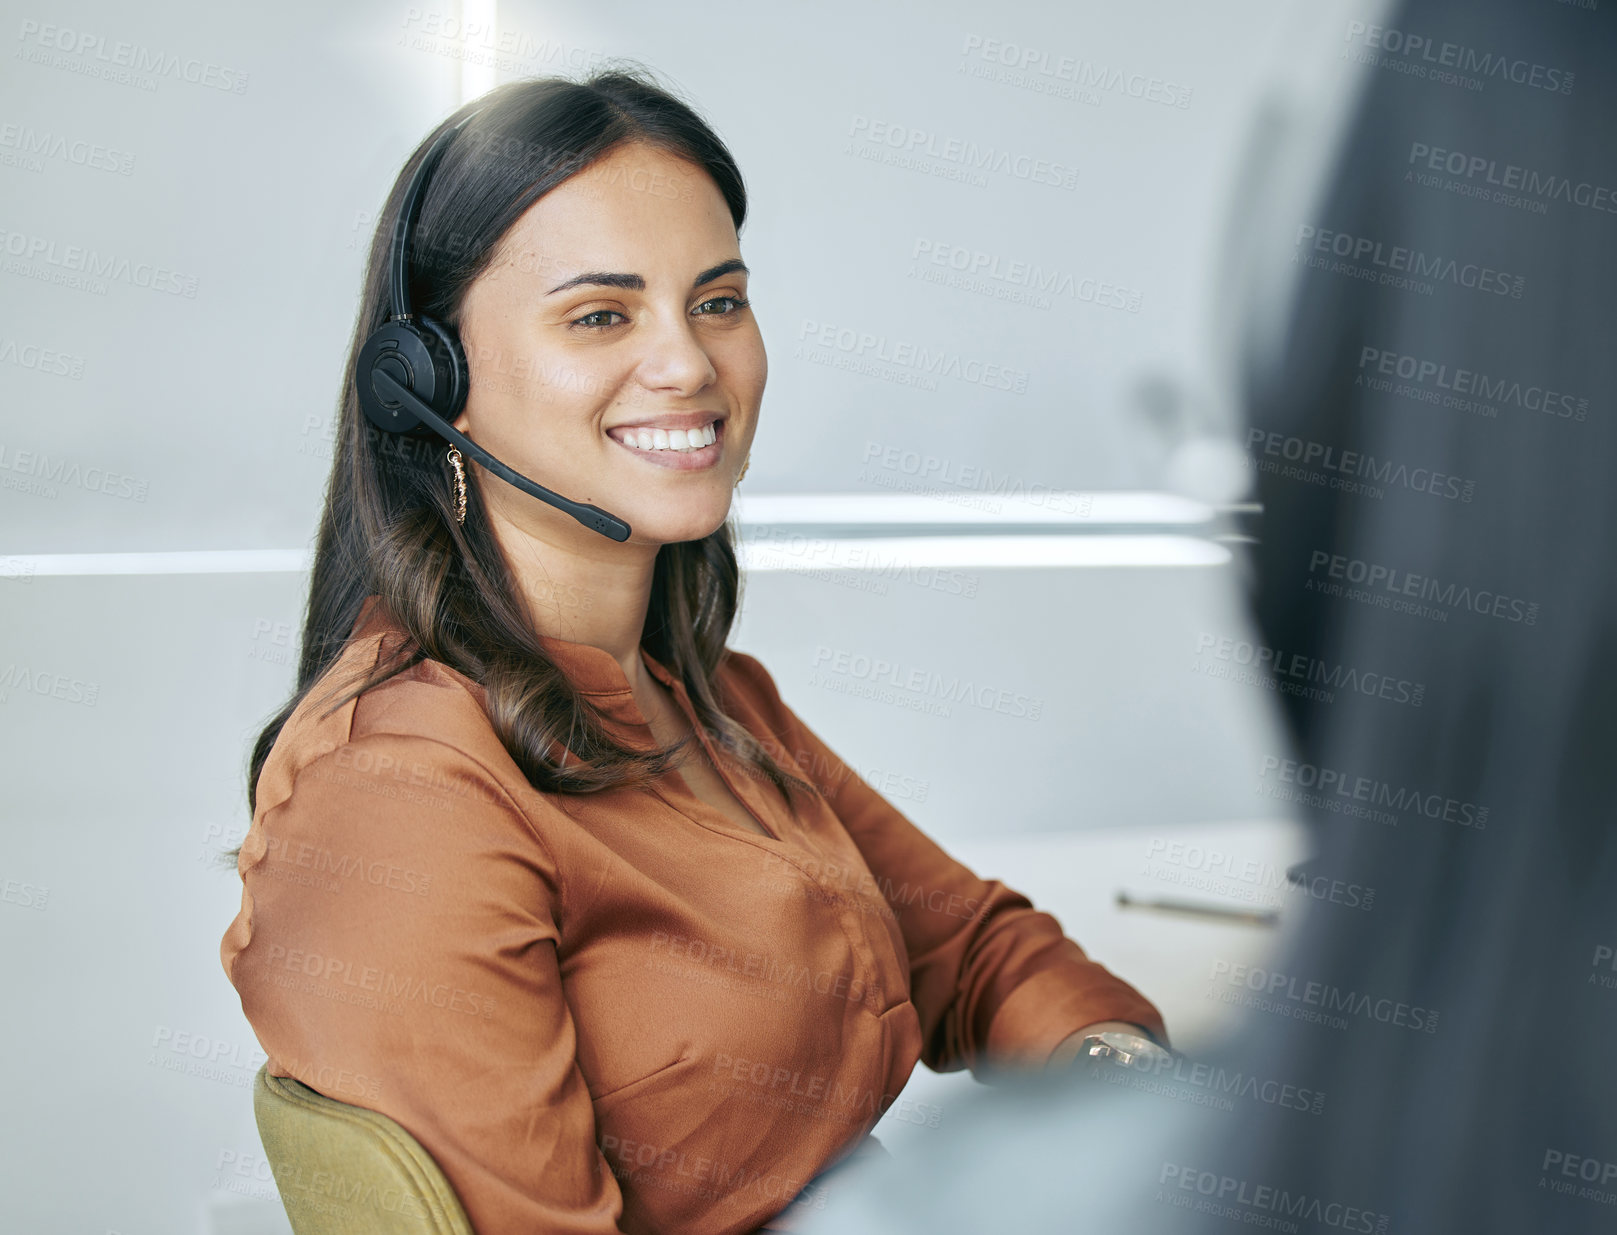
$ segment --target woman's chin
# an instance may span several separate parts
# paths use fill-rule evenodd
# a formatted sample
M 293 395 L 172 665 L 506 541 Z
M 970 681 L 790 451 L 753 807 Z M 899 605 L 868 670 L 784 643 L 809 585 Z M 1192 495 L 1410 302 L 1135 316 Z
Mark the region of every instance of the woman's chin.
M 731 510 L 730 494 L 721 501 L 711 499 L 699 500 L 694 497 L 689 501 L 646 507 L 643 498 L 640 504 L 643 508 L 638 519 L 622 509 L 608 507 L 630 523 L 634 539 L 665 544 L 699 540 L 717 532 L 724 524 Z

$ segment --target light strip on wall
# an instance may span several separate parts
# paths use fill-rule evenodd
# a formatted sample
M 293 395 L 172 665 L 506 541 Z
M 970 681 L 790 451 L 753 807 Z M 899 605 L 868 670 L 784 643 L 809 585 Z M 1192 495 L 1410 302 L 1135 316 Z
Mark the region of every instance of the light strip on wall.
M 736 497 L 744 564 L 754 570 L 879 569 L 895 561 L 927 566 L 1024 567 L 1140 566 L 1163 567 L 1221 565 L 1230 560 L 1229 551 L 1203 535 L 1142 534 L 1121 529 L 1155 525 L 1196 530 L 1213 521 L 1217 512 L 1212 507 L 1167 493 L 1117 491 L 993 499 L 1001 509 L 958 508 L 921 494 L 761 494 Z M 311 567 L 310 550 L 268 549 L 106 553 L 24 554 L 0 556 L 0 581 L 40 576 L 301 572 Z M 956 524 L 975 533 L 867 538 L 795 534 L 792 528 L 897 527 Z M 1080 535 L 993 533 L 993 525 L 1071 527 Z M 869 565 L 881 555 L 882 566 Z
M 1190 536 L 1157 535 L 1071 536 L 1041 534 L 1022 536 L 951 536 L 844 539 L 791 536 L 743 542 L 738 553 L 744 570 L 809 572 L 825 570 L 884 573 L 896 570 L 954 568 L 1003 569 L 1099 567 L 1169 567 L 1220 566 L 1231 562 L 1231 553 L 1220 544 Z
M 826 524 L 865 525 L 942 524 L 979 525 L 1007 524 L 1086 527 L 1138 524 L 1188 526 L 1210 523 L 1217 513 L 1210 506 L 1172 493 L 1145 491 L 1116 491 L 1100 492 L 1048 491 L 1033 494 L 999 495 L 965 489 L 888 494 L 832 493 L 737 495 L 738 517 L 743 524 Z
M 1159 535 L 1115 535 L 953 536 L 847 539 L 789 535 L 753 541 L 744 538 L 738 550 L 744 569 L 761 572 L 830 570 L 857 571 L 952 567 L 991 568 L 1156 567 L 1220 566 L 1232 560 L 1228 550 L 1213 541 L 1187 536 Z M 199 551 L 17 555 L 0 558 L 0 581 L 25 582 L 36 576 L 77 576 L 300 573 L 311 568 L 311 554 L 305 550 L 217 550 Z
M 0 578 L 23 582 L 32 576 L 213 574 L 218 573 L 281 573 L 305 571 L 311 566 L 312 556 L 308 550 L 272 550 L 231 550 L 15 555 L 0 557 Z

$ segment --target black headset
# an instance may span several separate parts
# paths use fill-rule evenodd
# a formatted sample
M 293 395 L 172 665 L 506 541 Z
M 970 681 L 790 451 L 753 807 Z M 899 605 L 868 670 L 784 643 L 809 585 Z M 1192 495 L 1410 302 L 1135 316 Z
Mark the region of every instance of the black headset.
M 472 113 L 442 134 L 423 157 L 406 191 L 394 229 L 389 252 L 390 318 L 367 338 L 357 358 L 356 381 L 359 403 L 368 421 L 380 430 L 396 433 L 435 432 L 504 481 L 575 518 L 585 526 L 618 542 L 626 541 L 632 529 L 625 521 L 595 506 L 570 501 L 522 475 L 487 452 L 451 424 L 465 405 L 470 374 L 462 345 L 455 330 L 428 316 L 415 317 L 411 311 L 408 282 L 411 234 L 418 219 L 427 181 L 447 145 L 477 113 Z

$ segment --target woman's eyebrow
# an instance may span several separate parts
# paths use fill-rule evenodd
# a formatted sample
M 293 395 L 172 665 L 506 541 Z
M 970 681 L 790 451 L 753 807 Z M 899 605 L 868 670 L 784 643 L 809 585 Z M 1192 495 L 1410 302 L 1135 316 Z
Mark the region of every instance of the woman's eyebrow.
M 545 295 L 551 295 L 581 285 L 613 287 L 626 290 L 643 291 L 646 285 L 644 277 L 639 274 L 607 272 L 586 272 L 575 276 L 553 287 Z M 737 272 L 750 273 L 749 268 L 738 257 L 721 262 L 699 273 L 693 281 L 692 288 L 697 288 L 724 275 Z
M 728 274 L 739 272 L 745 274 L 750 273 L 749 268 L 738 258 L 733 258 L 722 262 L 699 273 L 693 281 L 692 286 L 693 290 L 713 280 Z

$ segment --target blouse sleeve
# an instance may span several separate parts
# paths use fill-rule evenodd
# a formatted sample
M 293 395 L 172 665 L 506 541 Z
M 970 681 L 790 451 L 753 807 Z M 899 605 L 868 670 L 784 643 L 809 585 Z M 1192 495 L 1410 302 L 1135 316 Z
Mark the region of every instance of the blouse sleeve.
M 265 811 L 243 846 L 244 911 L 222 948 L 225 967 L 271 1063 L 331 1097 L 386 1114 L 414 1136 L 445 1172 L 479 1235 L 616 1232 L 623 1205 L 619 1187 L 596 1143 L 592 1100 L 575 1058 L 575 1029 L 558 974 L 556 913 L 562 891 L 557 866 L 525 814 L 481 763 L 452 746 L 422 737 L 378 733 L 351 741 L 300 769 L 285 800 Z
M 785 730 L 779 738 L 797 771 L 817 783 L 858 849 L 900 926 L 911 969 L 911 1001 L 918 1010 L 923 1034 L 922 1062 L 935 1071 L 984 1070 L 984 1065 L 1043 1066 L 1061 1041 L 1077 1029 L 1102 1020 L 1136 1023 L 1164 1044 L 1168 1039 L 1160 1013 L 1140 992 L 1091 959 L 1050 914 L 1035 909 L 1028 898 L 996 880 L 984 880 L 950 856 L 846 764 L 790 709 L 760 661 L 733 653 L 768 695 Z

